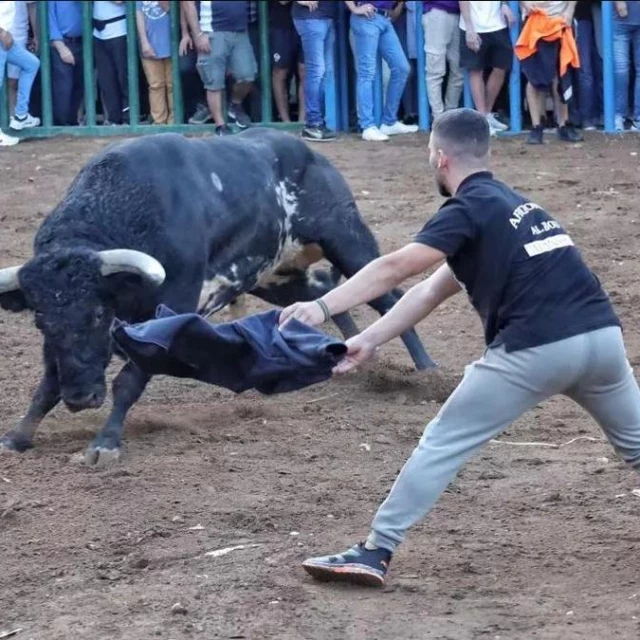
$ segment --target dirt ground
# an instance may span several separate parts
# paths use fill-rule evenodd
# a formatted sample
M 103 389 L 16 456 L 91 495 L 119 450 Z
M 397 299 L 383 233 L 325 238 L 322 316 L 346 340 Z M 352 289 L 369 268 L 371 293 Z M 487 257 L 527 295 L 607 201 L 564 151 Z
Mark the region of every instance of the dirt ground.
M 425 521 L 415 527 L 391 564 L 388 586 L 380 591 L 316 584 L 299 567 L 304 557 L 343 549 L 366 536 L 371 517 L 428 422 L 461 376 L 465 364 L 483 353 L 481 324 L 463 297 L 458 295 L 418 328 L 425 344 L 441 366 L 440 374 L 417 374 L 399 340 L 386 347 L 372 368 L 292 394 L 268 398 L 253 393 L 237 396 L 212 386 L 166 378 L 155 379 L 128 419 L 124 458 L 111 469 L 93 470 L 76 461 L 109 409 L 73 415 L 60 408 L 43 425 L 31 452 L 0 457 L 0 632 L 21 629 L 16 640 L 125 640 L 211 638 L 353 640 L 368 639 L 634 639 L 640 638 L 639 497 L 640 479 L 623 466 L 590 418 L 570 402 L 556 398 L 530 411 L 465 467 Z M 624 321 L 630 360 L 640 365 L 640 137 L 606 138 L 594 132 L 582 144 L 566 145 L 552 139 L 544 148 L 528 148 L 520 137 L 494 143 L 494 168 L 499 175 L 549 209 L 564 223 L 609 291 Z M 426 169 L 426 135 L 375 146 L 351 137 L 321 148 L 344 172 L 384 251 L 402 246 L 441 203 Z M 33 233 L 85 160 L 107 142 L 61 139 L 26 143 L 1 154 L 0 267 L 28 259 Z M 24 411 L 40 373 L 40 338 L 28 315 L 0 314 L 0 431 L 8 430 Z M 570 443 L 565 446 L 511 446 L 505 442 Z M 362 326 L 375 318 L 367 308 L 355 314 Z M 236 545 L 246 545 L 219 557 L 206 553 Z

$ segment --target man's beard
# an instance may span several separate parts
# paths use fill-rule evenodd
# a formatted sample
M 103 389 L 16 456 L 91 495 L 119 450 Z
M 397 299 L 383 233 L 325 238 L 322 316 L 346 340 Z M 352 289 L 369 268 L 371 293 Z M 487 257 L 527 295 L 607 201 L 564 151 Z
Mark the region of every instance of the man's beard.
M 436 182 L 439 194 L 444 197 L 448 198 L 452 195 L 448 188 L 436 177 Z

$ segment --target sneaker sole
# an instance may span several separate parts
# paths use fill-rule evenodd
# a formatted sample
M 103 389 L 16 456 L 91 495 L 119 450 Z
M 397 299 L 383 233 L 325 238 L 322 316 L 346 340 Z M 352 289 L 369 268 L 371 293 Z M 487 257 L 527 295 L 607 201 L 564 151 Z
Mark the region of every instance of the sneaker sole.
M 10 128 L 17 131 L 21 131 L 25 129 L 38 127 L 40 124 L 39 122 L 35 123 L 28 123 L 30 124 L 24 123 L 13 122 L 11 123 L 10 124 Z
M 321 143 L 334 141 L 337 139 L 335 138 L 319 138 L 309 137 L 302 135 L 302 139 L 312 142 L 321 142 Z
M 230 123 L 236 126 L 241 129 L 245 129 L 248 128 L 250 123 L 242 124 L 238 121 L 235 117 L 228 113 L 227 116 L 229 120 Z
M 325 566 L 314 564 L 309 564 L 303 563 L 303 567 L 307 573 L 311 575 L 314 579 L 325 582 L 344 582 L 360 586 L 379 587 L 384 586 L 384 578 L 377 574 L 371 572 L 370 570 L 353 565 L 345 567 Z

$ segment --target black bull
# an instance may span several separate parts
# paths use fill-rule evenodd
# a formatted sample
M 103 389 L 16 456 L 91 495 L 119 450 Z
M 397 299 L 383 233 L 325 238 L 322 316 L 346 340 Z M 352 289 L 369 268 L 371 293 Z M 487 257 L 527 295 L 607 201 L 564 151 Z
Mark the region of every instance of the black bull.
M 0 270 L 0 306 L 11 311 L 31 310 L 44 337 L 44 374 L 27 412 L 15 428 L 0 439 L 0 449 L 22 451 L 31 447 L 38 424 L 61 400 L 72 411 L 101 407 L 106 397 L 105 371 L 115 350 L 108 333 L 114 317 L 136 323 L 153 317 L 157 305 L 162 302 L 178 313 L 198 311 L 209 316 L 232 302 L 246 292 L 279 306 L 319 297 L 335 286 L 342 275 L 348 278 L 380 255 L 376 240 L 361 218 L 346 181 L 330 162 L 291 135 L 257 127 L 229 138 L 189 139 L 177 134 L 154 135 L 111 145 L 99 153 L 79 172 L 62 199 L 42 223 L 34 239 L 34 256 L 25 265 Z M 93 440 L 84 457 L 89 465 L 119 457 L 125 416 L 141 395 L 150 378 L 128 361 L 113 381 L 113 407 L 105 424 Z M 435 366 L 413 329 L 401 336 L 418 370 Z M 397 290 L 369 303 L 380 314 L 386 313 L 403 293 Z M 332 318 L 346 338 L 359 329 L 347 313 Z M 324 257 L 332 266 L 330 271 L 308 268 Z

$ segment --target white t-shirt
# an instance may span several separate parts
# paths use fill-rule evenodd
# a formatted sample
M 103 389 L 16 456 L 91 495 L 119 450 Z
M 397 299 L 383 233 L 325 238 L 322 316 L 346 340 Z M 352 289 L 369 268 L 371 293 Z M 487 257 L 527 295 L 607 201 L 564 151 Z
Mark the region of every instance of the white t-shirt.
M 96 0 L 93 4 L 93 18 L 100 20 L 108 20 L 120 16 L 126 15 L 126 9 L 124 4 L 117 5 L 109 0 Z M 101 31 L 94 28 L 93 33 L 94 37 L 102 40 L 106 40 L 124 36 L 126 36 L 126 18 L 109 24 Z
M 563 14 L 567 11 L 569 3 L 568 1 L 545 1 L 535 0 L 529 3 L 536 8 L 543 10 L 548 16 L 559 16 Z
M 0 28 L 5 30 L 11 32 L 16 11 L 16 4 L 15 0 L 0 0 Z
M 481 1 L 473 1 L 469 2 L 470 8 L 471 20 L 476 33 L 488 33 L 502 30 L 508 26 L 501 14 L 501 1 L 485 0 Z M 466 27 L 464 19 L 461 14 L 459 25 L 461 30 L 466 31 Z
M 24 46 L 28 40 L 29 24 L 29 17 L 27 5 L 33 4 L 33 0 L 17 0 L 14 2 L 15 6 L 15 14 L 13 24 L 11 31 L 12 35 L 16 41 Z

